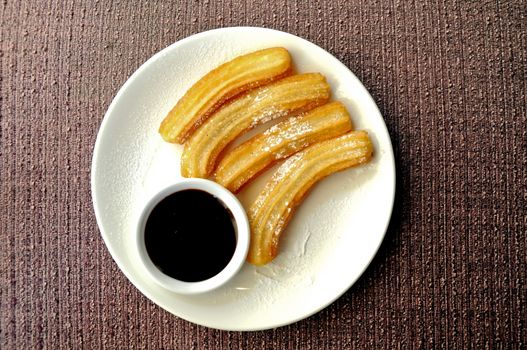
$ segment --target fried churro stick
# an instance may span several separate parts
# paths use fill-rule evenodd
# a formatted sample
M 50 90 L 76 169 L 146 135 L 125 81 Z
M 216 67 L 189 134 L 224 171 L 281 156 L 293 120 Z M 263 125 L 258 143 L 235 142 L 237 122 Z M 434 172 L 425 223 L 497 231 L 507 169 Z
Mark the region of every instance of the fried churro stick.
M 181 159 L 181 172 L 184 177 L 195 177 L 206 178 L 210 176 L 213 170 L 220 152 L 237 137 L 255 126 L 277 118 L 298 112 L 302 112 L 323 104 L 328 101 L 330 94 L 330 88 L 326 81 L 325 77 L 317 73 L 309 73 L 290 76 L 272 84 L 258 89 L 232 101 L 213 114 L 192 136 L 185 144 Z
M 237 192 L 243 185 L 259 173 L 267 168 L 278 160 L 286 158 L 312 144 L 318 142 L 335 137 L 350 131 L 352 127 L 350 115 L 343 104 L 339 102 L 332 102 L 317 108 L 302 116 L 291 118 L 284 121 L 259 134 L 232 150 L 220 161 L 216 170 L 215 178 L 217 182 L 233 192 Z
M 236 58 L 218 67 L 207 74 L 194 84 L 177 103 L 161 123 L 159 131 L 165 141 L 175 143 L 182 143 L 219 107 L 229 99 L 247 90 L 262 86 L 291 74 L 291 58 L 287 50 L 279 47 L 256 51 Z
M 271 261 L 277 255 L 279 238 L 296 208 L 315 183 L 327 176 L 335 172 L 354 166 L 368 162 L 373 154 L 372 145 L 367 133 L 363 131 L 352 131 L 342 136 L 315 144 L 292 156 L 281 165 L 250 208 L 248 214 L 251 227 L 251 242 L 247 260 L 251 263 L 257 265 L 263 265 Z

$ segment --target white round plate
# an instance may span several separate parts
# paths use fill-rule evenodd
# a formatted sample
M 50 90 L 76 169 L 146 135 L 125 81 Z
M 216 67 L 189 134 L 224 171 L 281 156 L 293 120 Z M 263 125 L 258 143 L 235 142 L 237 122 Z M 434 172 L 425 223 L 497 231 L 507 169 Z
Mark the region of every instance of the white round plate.
M 261 330 L 289 324 L 314 314 L 342 295 L 361 275 L 376 253 L 383 239 L 392 211 L 395 189 L 395 172 L 393 152 L 389 136 L 381 114 L 368 92 L 354 74 L 333 56 L 318 46 L 291 34 L 263 28 L 237 27 L 207 31 L 179 41 L 153 56 L 132 75 L 116 95 L 102 122 L 95 145 L 92 164 L 92 196 L 97 222 L 104 240 L 113 258 L 130 281 L 147 297 L 176 316 L 201 325 L 224 330 Z M 139 213 L 152 194 L 181 178 L 179 168 L 181 146 L 163 142 L 157 131 L 159 124 L 175 103 L 193 83 L 214 67 L 241 54 L 272 46 L 281 46 L 290 50 L 297 72 L 320 72 L 326 76 L 332 88 L 333 98 L 341 101 L 349 108 L 355 128 L 368 130 L 374 144 L 375 156 L 369 164 L 332 175 L 319 183 L 301 205 L 282 236 L 279 256 L 271 263 L 262 267 L 255 267 L 246 263 L 239 274 L 228 284 L 217 290 L 200 295 L 186 296 L 167 291 L 149 278 L 133 248 L 134 230 Z M 253 199 L 270 174 L 272 169 L 262 175 L 238 196 L 246 206 Z

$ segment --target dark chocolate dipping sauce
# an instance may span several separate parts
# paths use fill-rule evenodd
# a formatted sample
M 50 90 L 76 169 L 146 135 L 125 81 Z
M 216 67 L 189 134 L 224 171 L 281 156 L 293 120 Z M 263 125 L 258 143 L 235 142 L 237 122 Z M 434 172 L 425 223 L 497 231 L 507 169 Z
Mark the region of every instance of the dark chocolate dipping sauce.
M 145 242 L 147 253 L 154 264 L 165 274 L 179 280 L 189 282 L 196 282 L 208 279 L 216 275 L 224 269 L 231 259 L 234 253 L 236 244 L 236 235 L 233 216 L 229 209 L 225 207 L 221 201 L 209 193 L 199 190 L 185 190 L 169 195 L 156 205 L 147 219 L 145 230 Z

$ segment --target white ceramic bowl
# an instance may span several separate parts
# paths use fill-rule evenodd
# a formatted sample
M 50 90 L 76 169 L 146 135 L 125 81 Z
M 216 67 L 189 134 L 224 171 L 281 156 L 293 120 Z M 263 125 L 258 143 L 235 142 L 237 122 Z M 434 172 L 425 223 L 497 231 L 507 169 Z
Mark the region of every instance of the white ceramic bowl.
M 150 198 L 140 214 L 137 222 L 136 241 L 136 246 L 141 262 L 144 266 L 150 277 L 157 283 L 168 290 L 182 294 L 194 294 L 206 292 L 217 288 L 229 281 L 240 269 L 244 263 L 248 252 L 250 231 L 247 217 L 244 208 L 235 196 L 228 190 L 216 183 L 205 179 L 189 178 L 191 179 L 181 179 L 176 183 L 166 187 Z M 187 282 L 175 279 L 163 273 L 157 268 L 148 255 L 145 244 L 145 228 L 147 219 L 155 206 L 166 197 L 177 192 L 190 189 L 201 190 L 212 195 L 221 201 L 231 212 L 234 218 L 235 229 L 236 233 L 236 246 L 233 256 L 230 261 L 224 269 L 216 275 L 206 280 L 197 282 Z M 206 218 L 206 212 L 203 217 Z

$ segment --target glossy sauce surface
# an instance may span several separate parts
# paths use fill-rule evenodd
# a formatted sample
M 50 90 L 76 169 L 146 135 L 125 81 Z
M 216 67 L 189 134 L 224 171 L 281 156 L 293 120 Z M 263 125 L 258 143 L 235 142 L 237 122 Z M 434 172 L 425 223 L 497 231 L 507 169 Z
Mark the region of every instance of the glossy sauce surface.
M 154 264 L 165 274 L 182 281 L 191 282 L 203 281 L 214 276 L 223 270 L 233 256 L 236 244 L 236 233 L 232 214 L 229 209 L 224 206 L 222 202 L 209 193 L 199 190 L 185 190 L 168 195 L 154 207 L 147 220 L 145 228 L 145 242 L 147 253 Z

